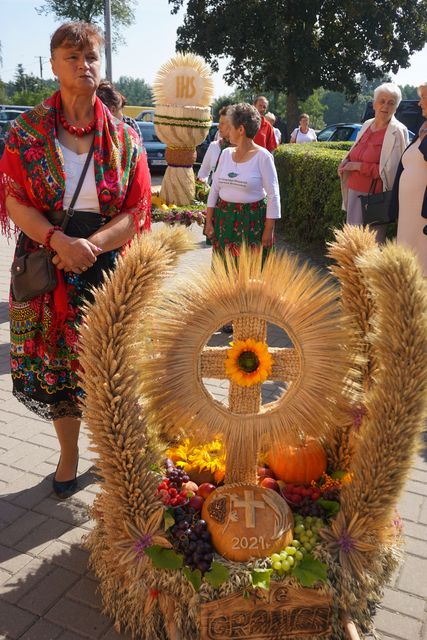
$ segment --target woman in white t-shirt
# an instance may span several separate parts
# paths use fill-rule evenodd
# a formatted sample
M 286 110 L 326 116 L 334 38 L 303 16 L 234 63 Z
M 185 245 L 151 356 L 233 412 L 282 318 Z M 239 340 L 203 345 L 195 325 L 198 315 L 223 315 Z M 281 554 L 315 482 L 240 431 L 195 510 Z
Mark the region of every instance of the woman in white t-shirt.
M 280 218 L 280 198 L 277 174 L 272 154 L 252 141 L 262 121 L 258 111 L 251 105 L 242 103 L 230 106 L 227 113 L 230 120 L 230 142 L 236 146 L 224 149 L 217 167 L 208 199 L 205 232 L 206 236 L 212 240 L 213 250 L 224 255 L 226 248 L 234 255 L 238 255 L 240 246 L 244 241 L 248 246 L 269 249 L 273 246 L 275 220 Z
M 309 127 L 309 117 L 306 113 L 302 113 L 299 119 L 299 127 L 295 128 L 291 135 L 290 143 L 299 143 L 316 142 L 317 140 L 316 134 L 314 130 Z

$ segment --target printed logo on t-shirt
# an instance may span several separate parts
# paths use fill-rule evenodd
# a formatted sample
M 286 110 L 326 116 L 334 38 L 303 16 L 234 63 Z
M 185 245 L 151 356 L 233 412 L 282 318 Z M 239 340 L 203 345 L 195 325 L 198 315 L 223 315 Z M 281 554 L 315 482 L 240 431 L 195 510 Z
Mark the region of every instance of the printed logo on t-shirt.
M 229 176 L 227 177 L 234 178 L 238 176 L 238 174 L 234 172 L 231 172 L 227 174 Z

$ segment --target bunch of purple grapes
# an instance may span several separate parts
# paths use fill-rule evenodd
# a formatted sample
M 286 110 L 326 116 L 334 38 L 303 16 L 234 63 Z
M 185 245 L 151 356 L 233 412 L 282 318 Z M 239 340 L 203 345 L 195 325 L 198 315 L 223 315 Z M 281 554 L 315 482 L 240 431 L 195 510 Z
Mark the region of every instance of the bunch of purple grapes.
M 214 548 L 211 541 L 211 536 L 208 530 L 206 521 L 202 520 L 198 520 L 193 526 L 189 537 L 188 546 L 185 552 L 184 558 L 185 564 L 193 570 L 199 569 L 202 574 L 210 570 L 214 554 Z
M 184 553 L 188 545 L 189 537 L 192 531 L 194 517 L 195 515 L 195 510 L 190 508 L 179 507 L 174 510 L 175 523 L 169 530 L 169 531 L 173 538 L 174 547 L 180 552 Z
M 311 499 L 312 498 L 307 496 L 302 498 L 301 502 L 296 505 L 292 505 L 292 510 L 296 513 L 298 513 L 304 517 L 308 516 L 312 516 L 321 518 L 325 518 L 327 515 L 327 511 L 319 504 Z
M 209 570 L 211 566 L 214 553 L 214 549 L 211 542 L 211 536 L 207 528 L 207 523 L 203 520 L 199 519 L 199 513 L 190 507 L 184 506 L 174 510 L 175 523 L 169 530 L 173 540 L 173 544 L 177 551 L 183 554 L 185 565 L 193 569 L 199 569 L 202 574 Z
M 167 465 L 166 476 L 169 481 L 169 487 L 174 488 L 178 491 L 181 491 L 182 485 L 189 481 L 190 479 L 188 475 L 182 468 L 176 467 L 172 463 Z

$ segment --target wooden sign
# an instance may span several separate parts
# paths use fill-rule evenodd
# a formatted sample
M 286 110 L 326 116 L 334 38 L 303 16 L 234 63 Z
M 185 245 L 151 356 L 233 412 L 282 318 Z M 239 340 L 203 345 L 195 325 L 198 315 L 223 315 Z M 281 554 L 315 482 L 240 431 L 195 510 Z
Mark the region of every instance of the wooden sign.
M 281 583 L 272 583 L 269 592 L 260 589 L 254 592 L 248 597 L 243 597 L 243 594 L 235 594 L 219 600 L 212 601 L 201 606 L 201 640 L 284 640 L 288 638 L 311 637 L 315 640 L 329 636 L 332 631 L 332 595 L 322 594 L 313 589 L 289 587 Z
M 273 490 L 247 484 L 249 485 L 226 485 L 217 489 L 209 495 L 203 506 L 202 517 L 207 522 L 213 545 L 218 553 L 229 560 L 244 562 L 251 558 L 264 557 L 284 548 L 293 539 L 293 518 L 291 510 L 284 499 Z

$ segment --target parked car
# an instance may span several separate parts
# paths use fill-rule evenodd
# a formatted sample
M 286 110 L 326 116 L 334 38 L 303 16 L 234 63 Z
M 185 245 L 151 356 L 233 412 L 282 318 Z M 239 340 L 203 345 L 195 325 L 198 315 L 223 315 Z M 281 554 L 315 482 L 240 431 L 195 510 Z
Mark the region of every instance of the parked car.
M 362 125 L 358 123 L 339 123 L 337 124 L 329 125 L 320 131 L 317 135 L 317 140 L 322 142 L 353 141 L 355 140 L 358 132 Z
M 5 143 L 5 139 L 8 132 L 12 123 L 16 117 L 22 113 L 22 111 L 18 111 L 14 109 L 5 109 L 1 108 L 0 111 L 0 156 L 4 149 Z
M 145 150 L 146 150 L 148 163 L 150 169 L 159 168 L 163 168 L 167 166 L 167 163 L 165 157 L 166 144 L 160 141 L 155 132 L 154 124 L 151 122 L 146 122 L 138 121 L 137 123 L 142 137 Z
M 136 121 L 153 122 L 154 120 L 154 114 L 155 112 L 153 108 L 148 108 L 139 112 L 137 116 L 135 118 Z M 126 106 L 125 109 L 126 111 Z
M 212 123 L 207 136 L 203 142 L 195 148 L 197 153 L 196 160 L 196 164 L 201 164 L 206 153 L 207 149 L 209 145 L 214 139 L 218 130 L 219 123 Z
M 418 132 L 421 125 L 424 120 L 421 108 L 418 103 L 418 100 L 402 100 L 396 110 L 395 117 L 400 121 L 408 128 L 410 141 L 416 135 L 412 132 Z M 369 101 L 366 106 L 362 121 L 363 122 L 370 118 L 374 118 L 374 113 L 372 103 L 372 101 Z

